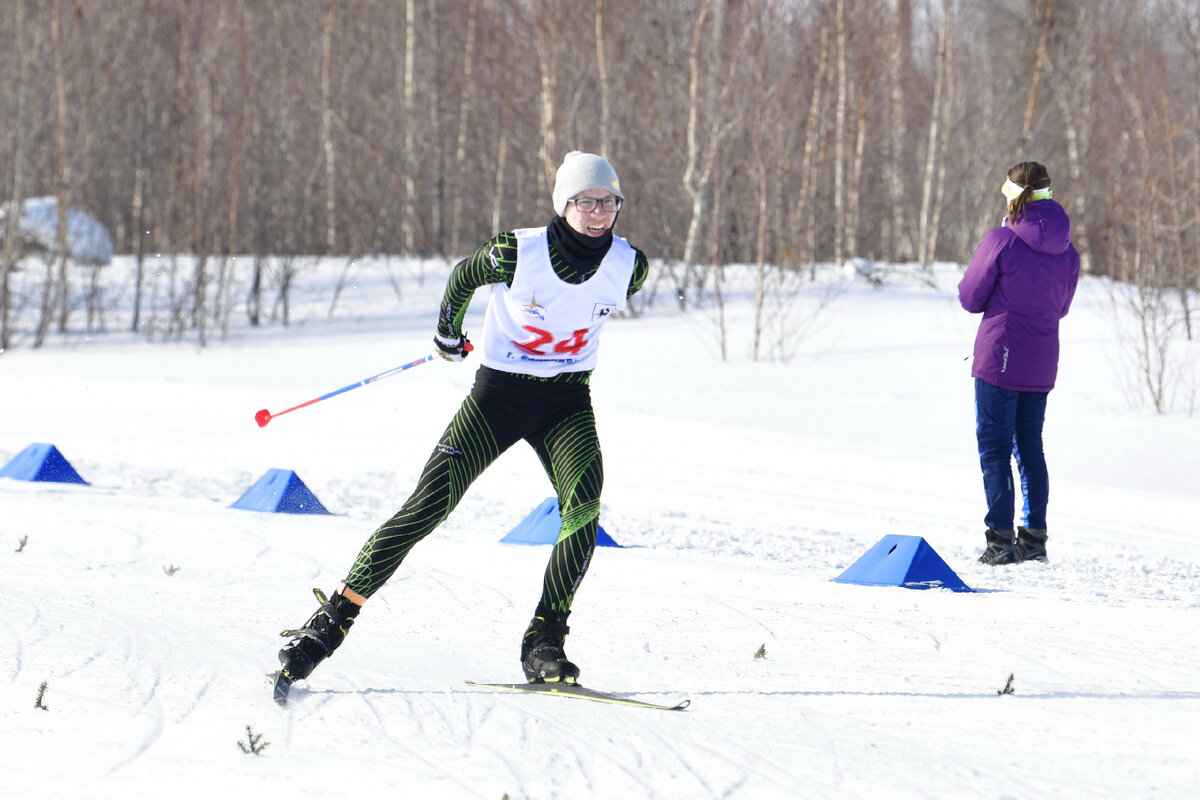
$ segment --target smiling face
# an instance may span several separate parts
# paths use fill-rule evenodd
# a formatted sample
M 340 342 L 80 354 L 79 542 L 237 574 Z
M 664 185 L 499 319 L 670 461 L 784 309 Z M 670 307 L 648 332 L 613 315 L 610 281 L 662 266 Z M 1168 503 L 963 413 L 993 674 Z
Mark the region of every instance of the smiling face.
M 592 237 L 602 236 L 613 224 L 617 211 L 604 211 L 602 205 L 598 204 L 593 211 L 587 213 L 581 212 L 573 202 L 568 202 L 563 216 L 569 226 L 578 233 Z M 577 193 L 576 198 L 590 198 L 598 200 L 615 197 L 614 193 L 602 188 L 593 188 Z

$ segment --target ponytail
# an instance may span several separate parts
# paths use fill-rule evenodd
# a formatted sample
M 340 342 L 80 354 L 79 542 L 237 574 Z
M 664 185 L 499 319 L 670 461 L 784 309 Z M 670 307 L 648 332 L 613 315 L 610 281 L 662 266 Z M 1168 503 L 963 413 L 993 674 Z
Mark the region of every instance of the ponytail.
M 1002 191 L 1008 200 L 1008 217 L 1013 222 L 1017 222 L 1023 217 L 1027 205 L 1032 202 L 1053 197 L 1050 187 L 1051 179 L 1045 166 L 1037 162 L 1028 161 L 1019 163 L 1010 169 Z

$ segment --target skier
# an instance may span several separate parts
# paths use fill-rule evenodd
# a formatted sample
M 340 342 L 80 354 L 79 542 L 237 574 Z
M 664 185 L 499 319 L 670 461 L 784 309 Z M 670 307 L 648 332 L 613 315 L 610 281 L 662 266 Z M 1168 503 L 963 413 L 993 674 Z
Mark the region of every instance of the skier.
M 1052 199 L 1051 177 L 1043 164 L 1026 160 L 1010 168 L 1001 190 L 1007 201 L 1007 214 L 1001 227 L 986 232 L 958 286 L 960 303 L 968 312 L 983 314 L 975 342 L 972 374 L 975 384 L 978 446 L 987 506 L 985 548 L 979 563 L 1000 565 L 1029 560 L 1046 561 L 1048 473 L 1043 450 L 1042 435 L 1048 393 L 1055 385 L 1059 354 L 1059 322 L 1068 312 L 1079 280 L 1080 258 L 1070 241 L 1070 220 L 1064 208 Z M 1023 524 L 1014 532 L 1014 492 L 1011 457 L 1016 456 L 1024 501 Z
M 414 545 L 448 517 L 472 482 L 509 447 L 524 438 L 535 450 L 556 492 L 562 520 L 561 533 L 550 554 L 539 602 L 521 642 L 520 659 L 527 681 L 575 683 L 581 671 L 564 653 L 568 613 L 594 551 L 598 526 L 603 470 L 589 386 L 603 322 L 642 287 L 648 268 L 646 256 L 612 231 L 624 199 L 616 171 L 604 157 L 572 150 L 558 168 L 552 198 L 555 214 L 547 226 L 499 233 L 452 269 L 444 294 L 434 340 L 437 354 L 451 362 L 463 361 L 473 349 L 462 324 L 474 291 L 484 285 L 493 287 L 485 316 L 481 361 L 473 387 L 432 452 L 414 490 L 401 509 L 367 539 L 348 574 L 332 598 L 314 589 L 321 606 L 301 629 L 283 632 L 290 639 L 279 652 L 284 697 L 291 681 L 304 679 L 341 644 L 363 605 L 390 578 Z

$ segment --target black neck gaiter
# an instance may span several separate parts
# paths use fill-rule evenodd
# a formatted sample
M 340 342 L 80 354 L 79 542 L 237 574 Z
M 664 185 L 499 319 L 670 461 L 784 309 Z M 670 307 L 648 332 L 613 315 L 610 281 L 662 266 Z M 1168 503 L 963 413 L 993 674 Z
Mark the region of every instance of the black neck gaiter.
M 569 282 L 582 282 L 593 275 L 611 246 L 613 234 L 611 228 L 599 237 L 588 236 L 575 231 L 562 216 L 555 216 L 547 227 L 548 244 L 560 256 L 564 270 L 556 269 L 560 278 Z M 572 280 L 572 276 L 579 276 L 577 280 Z

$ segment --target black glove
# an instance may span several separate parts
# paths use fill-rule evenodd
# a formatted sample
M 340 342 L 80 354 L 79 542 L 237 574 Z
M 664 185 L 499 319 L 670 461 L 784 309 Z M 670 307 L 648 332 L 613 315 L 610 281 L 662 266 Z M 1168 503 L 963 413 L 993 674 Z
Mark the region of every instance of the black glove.
M 474 348 L 465 335 L 454 339 L 445 338 L 435 332 L 434 340 L 437 355 L 450 362 L 458 362 L 464 360 Z

